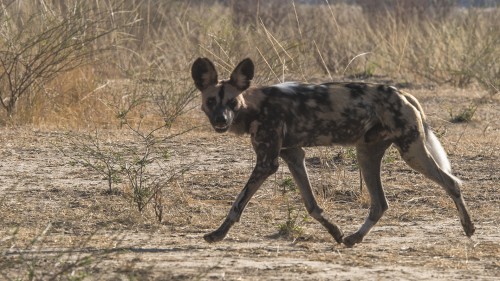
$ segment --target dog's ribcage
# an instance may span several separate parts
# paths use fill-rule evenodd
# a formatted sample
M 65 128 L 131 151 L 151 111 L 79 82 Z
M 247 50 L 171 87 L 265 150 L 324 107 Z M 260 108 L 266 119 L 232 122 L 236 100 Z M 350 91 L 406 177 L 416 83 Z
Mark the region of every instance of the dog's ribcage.
M 259 89 L 251 89 L 243 95 L 248 104 L 248 109 L 237 118 L 235 123 L 245 123 L 247 129 L 251 125 L 247 123 L 257 121 L 260 127 L 271 129 L 283 124 L 283 140 L 282 147 L 300 147 L 339 144 L 349 145 L 382 137 L 388 137 L 390 126 L 394 134 L 398 126 L 391 125 L 397 117 L 395 113 L 401 106 L 402 98 L 395 88 L 379 85 L 360 83 L 301 84 L 289 82 Z M 383 119 L 390 116 L 390 120 Z

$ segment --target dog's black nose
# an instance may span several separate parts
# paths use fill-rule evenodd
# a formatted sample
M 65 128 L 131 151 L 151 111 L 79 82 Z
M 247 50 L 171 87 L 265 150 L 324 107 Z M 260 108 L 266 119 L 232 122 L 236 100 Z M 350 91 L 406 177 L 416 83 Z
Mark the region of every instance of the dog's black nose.
M 223 124 L 227 123 L 227 119 L 225 115 L 217 115 L 215 118 L 215 123 L 219 124 Z

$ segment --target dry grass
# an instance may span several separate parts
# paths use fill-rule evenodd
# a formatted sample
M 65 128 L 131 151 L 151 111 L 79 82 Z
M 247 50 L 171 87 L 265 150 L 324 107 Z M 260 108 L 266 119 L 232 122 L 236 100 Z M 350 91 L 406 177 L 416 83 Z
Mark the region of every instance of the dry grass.
M 325 273 L 338 275 L 339 279 L 357 279 L 373 273 L 382 279 L 412 279 L 404 271 L 415 271 L 421 279 L 493 276 L 498 269 L 498 191 L 498 97 L 500 62 L 499 9 L 454 9 L 423 19 L 405 9 L 387 14 L 344 4 L 328 5 L 305 5 L 292 1 L 271 1 L 254 12 L 209 1 L 140 0 L 128 1 L 13 1 L 11 5 L 1 6 L 0 12 L 21 12 L 26 20 L 42 6 L 57 19 L 66 16 L 65 11 L 75 3 L 87 3 L 91 9 L 85 17 L 97 17 L 107 35 L 92 42 L 91 47 L 99 51 L 85 57 L 85 62 L 46 79 L 40 79 L 17 102 L 15 115 L 0 110 L 1 176 L 2 180 L 0 247 L 0 278 L 9 280 L 126 278 L 133 279 L 259 279 L 263 277 L 289 279 L 328 279 Z M 336 79 L 361 79 L 391 83 L 408 88 L 419 98 L 432 124 L 450 154 L 454 169 L 465 182 L 464 193 L 479 227 L 476 240 L 464 242 L 454 208 L 444 192 L 405 166 L 395 150 L 390 150 L 384 159 L 383 179 L 391 209 L 359 248 L 346 249 L 332 244 L 332 238 L 308 217 L 297 192 L 283 192 L 283 184 L 291 176 L 285 167 L 265 183 L 227 239 L 215 246 L 202 244 L 202 234 L 217 227 L 226 215 L 232 201 L 246 181 L 255 161 L 251 148 L 246 138 L 213 134 L 199 110 L 189 71 L 192 61 L 199 56 L 206 56 L 215 61 L 223 78 L 242 57 L 251 57 L 257 64 L 255 84 L 268 84 L 292 79 L 314 82 Z M 307 150 L 307 163 L 315 193 L 321 206 L 349 234 L 361 224 L 369 204 L 368 193 L 360 188 L 354 149 L 311 148 Z M 97 170 L 72 164 L 71 156 L 81 160 L 92 155 L 78 155 L 79 150 L 94 132 L 99 132 L 101 149 L 127 154 L 116 170 L 146 163 L 147 177 L 163 182 L 161 195 L 140 211 L 135 206 L 134 187 L 125 177 L 113 183 L 117 192 L 107 192 L 107 181 Z M 24 23 L 0 15 L 0 52 L 5 52 L 8 35 L 3 23 L 22 28 Z M 0 99 L 8 98 L 5 70 L 0 65 Z M 473 107 L 464 125 L 449 123 Z M 138 161 L 148 150 L 153 151 L 151 162 Z M 164 220 L 157 222 L 158 203 L 162 206 Z M 282 229 L 288 230 L 289 237 L 276 235 Z M 71 146 L 71 139 L 81 141 L 81 146 Z
M 107 36 L 96 38 L 93 43 L 96 50 L 84 65 L 68 72 L 38 80 L 26 95 L 21 97 L 15 114 L 10 120 L 2 110 L 1 123 L 32 124 L 39 126 L 66 127 L 109 126 L 115 112 L 107 108 L 109 103 L 117 103 L 132 91 L 120 87 L 135 80 L 150 82 L 164 81 L 174 86 L 174 92 L 181 94 L 189 89 L 189 67 L 196 56 L 206 56 L 212 58 L 225 75 L 242 57 L 249 56 L 257 62 L 256 83 L 271 83 L 293 79 L 312 81 L 335 79 L 375 77 L 396 83 L 448 84 L 460 87 L 479 86 L 493 94 L 498 93 L 500 72 L 499 10 L 494 8 L 486 9 L 454 9 L 447 7 L 447 13 L 423 18 L 409 10 L 385 14 L 380 12 L 343 4 L 333 5 L 306 5 L 282 1 L 261 6 L 254 14 L 248 15 L 253 7 L 229 7 L 218 4 L 199 4 L 195 1 L 129 1 L 121 2 L 117 0 L 108 5 L 101 2 L 87 3 L 88 18 L 94 19 Z M 22 13 L 27 22 L 38 15 L 37 8 L 40 4 L 57 19 L 67 17 L 67 10 L 82 1 L 74 0 L 64 5 L 57 1 L 36 1 L 31 4 L 16 5 L 17 1 L 3 9 L 4 14 Z M 4 17 L 10 29 L 2 29 L 0 48 L 7 50 L 9 31 L 30 27 L 12 18 Z M 0 79 L 2 100 L 9 97 L 6 77 Z M 0 67 L 0 76 L 8 70 Z

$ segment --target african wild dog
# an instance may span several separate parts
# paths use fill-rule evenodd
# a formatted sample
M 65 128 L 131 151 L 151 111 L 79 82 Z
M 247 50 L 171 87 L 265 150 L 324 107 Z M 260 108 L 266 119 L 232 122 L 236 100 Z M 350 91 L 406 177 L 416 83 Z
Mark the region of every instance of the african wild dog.
M 251 142 L 256 153 L 256 165 L 247 183 L 233 204 L 226 219 L 218 229 L 204 236 L 206 242 L 217 242 L 224 238 L 233 224 L 238 221 L 246 205 L 264 181 L 278 169 L 278 156 L 285 161 L 300 191 L 309 214 L 323 225 L 339 244 L 343 242 L 348 248 L 361 241 L 388 208 L 380 177 L 381 160 L 387 148 L 392 144 L 396 146 L 406 163 L 443 187 L 456 205 L 465 234 L 470 237 L 475 230 L 460 191 L 460 180 L 453 176 L 445 151 L 427 124 L 422 108 L 414 97 L 393 87 L 378 84 L 341 82 L 320 84 L 285 83 L 269 86 L 249 88 L 254 75 L 254 63 L 248 58 L 239 63 L 228 80 L 219 80 L 213 63 L 206 58 L 198 58 L 192 66 L 192 77 L 196 86 L 202 92 L 202 107 L 215 131 L 221 133 L 229 131 L 239 134 L 248 133 L 251 137 Z M 358 163 L 371 198 L 371 204 L 368 216 L 357 232 L 346 237 L 338 227 L 325 218 L 313 195 L 305 166 L 305 153 L 302 147 L 328 146 L 334 144 L 356 146 Z

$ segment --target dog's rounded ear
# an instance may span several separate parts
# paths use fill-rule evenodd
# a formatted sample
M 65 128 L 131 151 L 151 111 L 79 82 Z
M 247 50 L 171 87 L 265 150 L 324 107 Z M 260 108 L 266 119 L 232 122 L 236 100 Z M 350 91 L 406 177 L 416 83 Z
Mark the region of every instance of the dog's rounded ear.
M 217 73 L 214 65 L 209 59 L 205 58 L 197 58 L 193 64 L 191 70 L 191 75 L 194 81 L 195 85 L 201 92 L 210 86 L 215 85 L 218 83 L 217 77 Z
M 254 65 L 251 59 L 250 58 L 246 58 L 239 63 L 231 74 L 229 83 L 234 86 L 238 89 L 242 91 L 246 90 L 250 85 L 250 83 L 254 76 Z

